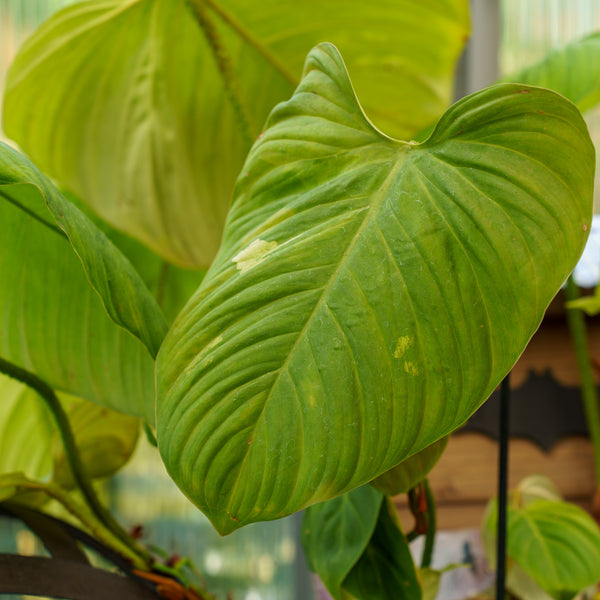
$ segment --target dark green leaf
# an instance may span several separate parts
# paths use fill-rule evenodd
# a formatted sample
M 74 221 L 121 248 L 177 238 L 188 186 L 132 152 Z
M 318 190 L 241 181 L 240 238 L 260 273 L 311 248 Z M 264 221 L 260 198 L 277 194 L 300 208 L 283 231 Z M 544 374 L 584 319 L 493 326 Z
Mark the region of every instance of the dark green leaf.
M 310 569 L 318 574 L 332 596 L 337 600 L 342 596 L 341 587 L 342 583 L 352 568 L 364 552 L 375 528 L 383 499 L 382 494 L 369 486 L 363 486 L 335 499 L 309 507 L 305 513 L 302 526 L 302 543 Z
M 343 582 L 343 587 L 359 600 L 419 600 L 423 597 L 415 567 L 407 541 L 403 533 L 397 524 L 397 518 L 392 501 L 384 501 L 381 506 L 377 523 L 374 533 L 364 553 Z

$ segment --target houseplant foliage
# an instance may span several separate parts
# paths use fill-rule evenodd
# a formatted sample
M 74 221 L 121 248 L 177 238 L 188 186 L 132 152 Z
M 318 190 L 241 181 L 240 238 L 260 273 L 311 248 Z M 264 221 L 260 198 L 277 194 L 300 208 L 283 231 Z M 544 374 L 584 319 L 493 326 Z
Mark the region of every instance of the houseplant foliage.
M 224 533 L 251 521 L 282 516 L 364 484 L 461 425 L 498 384 L 520 355 L 548 304 L 574 265 L 569 259 L 561 266 L 553 252 L 561 244 L 564 257 L 579 256 L 589 223 L 592 162 L 580 173 L 564 169 L 564 147 L 576 147 L 578 157 L 594 154 L 580 114 L 555 94 L 521 86 L 497 86 L 459 102 L 443 116 L 431 137 L 421 145 L 391 140 L 373 128 L 361 111 L 336 48 L 323 44 L 309 54 L 303 80 L 291 100 L 276 107 L 242 170 L 219 253 L 199 289 L 176 320 L 158 356 L 158 439 L 163 459 L 174 478 Z M 536 141 L 540 134 L 548 138 L 542 147 Z M 554 120 L 550 136 L 547 118 Z
M 7 83 L 5 102 L 7 135 L 18 141 L 41 168 L 75 192 L 108 222 L 143 241 L 168 259 L 188 266 L 209 265 L 217 250 L 235 179 L 248 151 L 274 104 L 289 97 L 298 83 L 306 54 L 316 43 L 326 40 L 339 44 L 353 70 L 362 99 L 375 121 L 392 135 L 409 136 L 433 121 L 451 100 L 453 67 L 468 33 L 468 2 L 462 0 L 421 2 L 384 0 L 372 5 L 359 0 L 319 2 L 315 0 L 301 2 L 269 0 L 259 3 L 236 0 L 215 3 L 196 0 L 95 0 L 70 6 L 48 21 L 24 47 L 16 59 Z
M 524 600 L 531 598 L 572 598 L 580 591 L 598 582 L 598 574 L 600 562 L 600 533 L 594 520 L 583 509 L 564 501 L 550 480 L 542 475 L 525 478 L 510 494 L 508 508 L 507 543 L 507 554 L 510 560 L 507 581 L 507 587 L 512 594 Z M 489 504 L 482 525 L 482 535 L 488 558 L 493 561 L 495 530 L 497 515 L 497 500 L 493 499 Z
M 311 505 L 304 537 L 310 561 L 336 598 L 390 598 L 400 581 L 408 599 L 419 597 L 418 577 L 389 499 L 367 483 L 377 478 L 386 493 L 416 484 L 438 458 L 446 436 L 470 416 L 511 368 L 539 324 L 545 309 L 581 255 L 590 225 L 594 151 L 580 113 L 572 103 L 552 91 L 509 83 L 474 94 L 448 109 L 453 66 L 467 34 L 467 2 L 432 1 L 302 3 L 178 0 L 92 0 L 60 11 L 27 42 L 10 71 L 4 107 L 4 129 L 40 167 L 6 145 L 0 145 L 0 209 L 6 229 L 0 249 L 0 359 L 9 374 L 116 409 L 155 427 L 161 456 L 175 481 L 223 535 L 250 522 L 278 518 Z M 142 568 L 152 568 L 147 556 L 127 541 L 102 514 L 89 517 L 84 509 L 78 518 L 95 533 L 107 529 Z M 4 499 L 28 489 L 56 492 L 24 477 L 25 466 L 15 463 L 0 483 Z M 326 552 L 345 530 L 357 533 L 336 562 Z M 410 140 L 434 121 L 433 133 L 419 144 Z M 40 411 L 39 427 L 49 429 L 48 414 Z M 77 196 L 63 194 L 41 171 Z M 210 269 L 183 271 L 172 264 Z

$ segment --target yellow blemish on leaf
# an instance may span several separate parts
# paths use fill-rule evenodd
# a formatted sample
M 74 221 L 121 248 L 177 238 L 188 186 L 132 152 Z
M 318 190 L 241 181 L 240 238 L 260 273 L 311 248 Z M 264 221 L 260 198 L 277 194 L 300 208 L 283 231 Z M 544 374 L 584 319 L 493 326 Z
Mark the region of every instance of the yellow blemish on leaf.
M 219 335 L 219 336 L 215 338 L 205 346 L 205 350 L 211 349 L 217 345 L 222 342 L 223 339 L 221 335 Z
M 194 372 L 195 369 L 199 367 L 203 368 L 213 362 L 214 357 L 210 356 L 206 358 L 206 353 L 213 348 L 223 341 L 221 334 L 219 336 L 210 341 L 198 354 L 190 363 L 185 370 L 185 374 L 189 375 Z
M 258 227 L 251 230 L 241 241 L 241 243 L 249 243 L 250 241 L 266 232 L 270 229 L 283 222 L 295 214 L 295 211 L 288 207 L 284 207 L 278 211 Z
M 256 239 L 248 246 L 240 252 L 232 259 L 240 273 L 244 273 L 262 261 L 271 252 L 279 245 L 274 241 L 268 242 L 260 239 Z
M 419 373 L 419 371 L 417 363 L 412 361 L 405 361 L 404 364 L 404 368 L 405 372 L 412 376 L 417 376 Z
M 401 358 L 409 347 L 412 346 L 414 340 L 409 336 L 401 336 L 398 340 L 394 354 L 394 358 Z

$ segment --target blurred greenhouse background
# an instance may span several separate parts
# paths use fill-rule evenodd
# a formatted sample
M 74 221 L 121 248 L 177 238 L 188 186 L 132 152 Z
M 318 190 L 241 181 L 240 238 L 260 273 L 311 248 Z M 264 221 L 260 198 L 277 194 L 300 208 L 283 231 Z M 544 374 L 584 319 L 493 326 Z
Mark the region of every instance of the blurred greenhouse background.
M 300 520 L 299 516 L 273 522 L 251 525 L 223 539 L 216 533 L 206 518 L 184 497 L 170 480 L 155 449 L 149 446 L 143 439 L 132 461 L 107 487 L 107 497 L 112 507 L 128 527 L 143 526 L 144 540 L 169 553 L 189 558 L 203 575 L 213 592 L 225 599 L 229 592 L 235 600 L 310 600 L 312 596 L 309 576 L 299 547 L 298 532 Z M 0 94 L 2 94 L 6 72 L 19 46 L 31 31 L 57 10 L 75 2 L 71 0 L 0 0 Z M 5 519 L 0 519 L 0 552 L 18 552 L 24 554 L 32 554 L 40 551 L 34 536 L 20 525 Z
M 236 600 L 311 600 L 310 582 L 298 544 L 299 517 L 250 526 L 225 538 L 220 538 L 200 512 L 189 503 L 169 480 L 154 449 L 143 443 L 127 468 L 109 484 L 108 495 L 112 504 L 127 526 L 143 525 L 146 538 L 166 551 L 189 557 L 206 577 L 210 588 L 224 597 L 232 591 Z M 600 29 L 600 2 L 596 0 L 490 0 L 501 16 L 498 61 L 501 73 L 507 73 L 538 59 L 549 49 L 589 32 Z M 70 0 L 0 0 L 0 95 L 3 88 L 5 74 L 20 44 L 33 29 L 56 10 L 74 2 Z M 16 551 L 29 553 L 36 549 L 33 535 L 5 519 L 0 519 L 0 551 Z M 588 115 L 588 123 L 596 141 L 600 140 L 600 110 Z

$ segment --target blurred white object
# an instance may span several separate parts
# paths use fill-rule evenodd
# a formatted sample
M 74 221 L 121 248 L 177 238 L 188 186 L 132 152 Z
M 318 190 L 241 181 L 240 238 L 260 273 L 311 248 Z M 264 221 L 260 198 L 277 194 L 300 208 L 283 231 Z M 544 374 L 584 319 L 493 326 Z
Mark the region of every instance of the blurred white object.
M 600 281 L 600 215 L 594 215 L 592 220 L 591 231 L 582 256 L 579 261 L 574 270 L 573 277 L 576 284 L 581 287 L 590 288 L 597 286 Z

